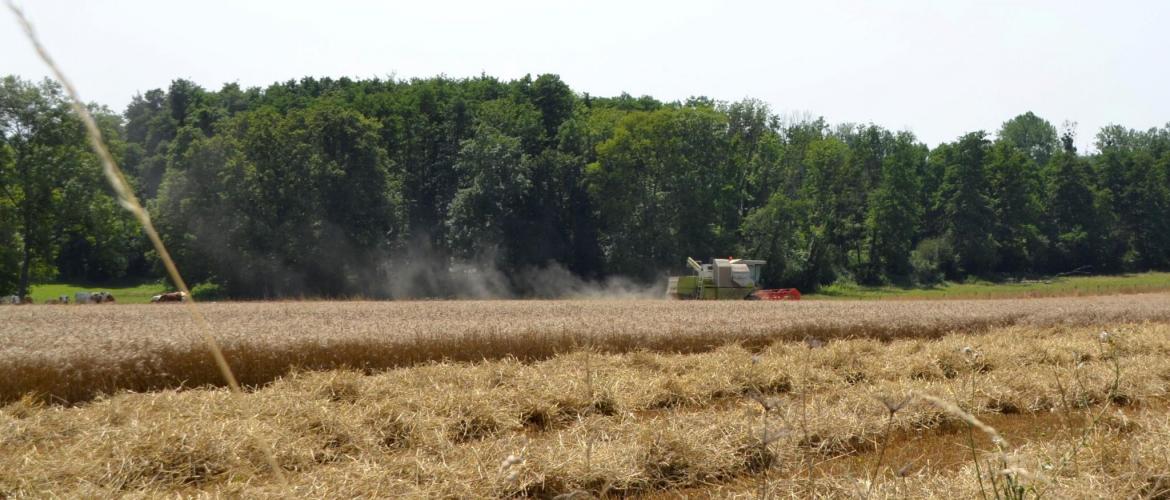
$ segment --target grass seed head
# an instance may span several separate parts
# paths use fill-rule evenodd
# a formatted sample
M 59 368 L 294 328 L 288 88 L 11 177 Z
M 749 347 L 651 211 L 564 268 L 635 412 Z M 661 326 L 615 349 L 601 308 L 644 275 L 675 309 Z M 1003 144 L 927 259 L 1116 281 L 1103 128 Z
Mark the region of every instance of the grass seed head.
M 878 396 L 877 398 L 886 408 L 891 415 L 895 414 L 909 404 L 913 399 L 913 395 L 904 395 L 900 397 L 885 395 L 882 396 Z
M 509 455 L 501 464 L 500 468 L 502 471 L 523 463 L 524 459 L 515 455 Z
M 970 346 L 965 346 L 959 350 L 960 352 L 966 360 L 970 363 L 972 363 L 978 359 L 981 355 L 977 350 Z

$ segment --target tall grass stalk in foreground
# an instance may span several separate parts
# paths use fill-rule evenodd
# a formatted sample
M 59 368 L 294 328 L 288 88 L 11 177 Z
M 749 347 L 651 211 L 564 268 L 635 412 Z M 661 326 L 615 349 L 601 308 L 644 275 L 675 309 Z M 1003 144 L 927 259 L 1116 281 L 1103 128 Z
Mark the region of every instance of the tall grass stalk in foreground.
M 760 394 L 757 400 L 761 404 L 760 424 L 761 430 L 760 441 L 761 451 L 765 461 L 767 460 L 768 446 L 767 426 L 768 422 L 767 417 L 771 408 L 770 401 L 767 400 Z M 759 494 L 759 498 L 763 500 L 767 498 L 769 480 L 768 475 L 768 464 L 765 462 L 763 469 Z M 759 355 L 753 355 L 752 360 L 752 365 L 758 365 L 760 361 Z M 754 395 L 759 393 L 752 393 Z
M 806 371 L 804 372 L 799 386 L 801 407 L 800 412 L 801 440 L 800 453 L 801 462 L 805 465 L 807 476 L 807 491 L 811 493 L 815 491 L 815 484 L 813 459 L 810 455 L 808 447 L 810 443 L 808 428 L 808 396 L 812 386 Z M 806 366 L 811 365 L 811 351 L 826 346 L 825 342 L 818 338 L 806 336 L 803 341 L 806 347 L 803 351 L 803 361 Z
M 591 361 L 591 357 L 594 347 L 591 334 L 585 333 L 583 343 L 579 337 L 573 341 L 579 351 L 583 345 L 584 363 L 583 369 L 584 385 L 586 393 L 584 401 L 587 410 L 583 413 L 591 413 L 596 409 L 595 392 L 593 386 L 593 377 Z M 588 419 L 580 411 L 577 416 L 578 420 L 584 427 L 586 444 L 585 458 L 586 474 L 592 474 L 593 437 Z
M 780 428 L 769 431 L 769 415 L 780 408 L 780 402 L 777 398 L 766 395 L 761 391 L 758 382 L 746 390 L 746 396 L 760 405 L 759 421 L 760 425 L 759 445 L 761 480 L 758 493 L 759 498 L 766 499 L 769 491 L 769 484 L 768 469 L 772 466 L 773 460 L 770 450 L 770 444 L 788 433 L 788 429 Z M 761 359 L 761 354 L 753 354 L 750 361 L 753 366 L 759 366 Z M 757 382 L 763 377 L 756 377 Z M 749 450 L 749 455 L 754 452 Z
M 1023 500 L 1030 491 L 1038 499 L 1042 494 L 1034 488 L 1024 484 L 1023 479 L 1031 477 L 1029 472 L 1019 467 L 1011 466 L 1005 451 L 1010 445 L 999 433 L 996 429 L 986 424 L 970 413 L 965 411 L 955 404 L 927 394 L 917 393 L 913 396 L 932 404 L 942 410 L 963 420 L 973 428 L 979 429 L 989 437 L 995 449 L 995 457 L 997 464 L 988 459 L 988 480 L 995 499 Z M 985 499 L 987 495 L 982 474 L 977 472 L 977 479 L 982 494 Z M 974 460 L 977 471 L 979 466 L 979 461 L 977 455 Z
M 870 475 L 869 482 L 864 498 L 870 498 L 874 487 L 877 482 L 886 450 L 888 446 L 894 419 L 896 413 L 912 401 L 912 396 L 904 396 L 900 398 L 887 396 L 877 398 L 884 406 L 887 410 L 887 420 L 883 435 L 882 442 L 878 452 L 872 473 Z
M 968 365 L 969 377 L 968 381 L 970 398 L 968 403 L 969 411 L 974 412 L 976 409 L 976 403 L 975 380 L 977 369 L 977 363 L 981 355 L 978 351 L 968 345 L 962 349 L 961 353 Z M 977 480 L 982 498 L 986 500 L 987 495 L 983 482 L 983 475 L 980 467 L 977 448 L 975 443 L 973 426 L 968 420 L 968 434 L 967 432 L 968 443 L 971 453 Z
M 586 346 L 585 355 L 585 384 L 587 395 L 586 402 L 591 409 L 594 404 L 594 395 L 592 379 L 591 352 L 593 348 L 591 342 Z M 586 472 L 591 473 L 593 443 L 592 438 L 588 424 L 586 422 Z
M 1107 388 L 1107 396 L 1101 407 L 1100 411 L 1093 415 L 1091 408 L 1091 403 L 1088 399 L 1087 390 L 1080 375 L 1080 361 L 1074 361 L 1073 376 L 1079 387 L 1082 394 L 1080 403 L 1085 410 L 1085 423 L 1082 428 L 1080 437 L 1068 452 L 1062 456 L 1058 465 L 1053 468 L 1057 474 L 1062 474 L 1069 465 L 1073 466 L 1075 473 L 1079 474 L 1078 456 L 1081 450 L 1089 444 L 1090 438 L 1110 408 L 1112 404 L 1122 404 L 1127 398 L 1119 392 L 1121 377 L 1120 350 L 1118 344 L 1119 340 L 1117 334 L 1102 330 L 1097 337 L 1101 359 L 1109 359 L 1112 370 L 1112 378 Z M 1064 395 L 1063 385 L 1057 376 L 1057 383 L 1062 395 L 1062 400 L 1067 412 L 1067 399 Z M 1042 496 L 1047 488 L 1038 491 L 1037 496 Z
M 1037 497 L 1042 496 L 1035 488 L 1023 485 L 1022 478 L 1029 476 L 1029 472 L 1017 467 L 1010 467 L 1004 451 L 1007 443 L 997 434 L 988 433 L 997 452 L 998 465 L 989 460 L 985 463 L 987 471 L 986 478 L 994 498 L 1023 499 L 1030 491 Z M 968 365 L 969 377 L 969 411 L 973 413 L 978 410 L 975 380 L 977 373 L 985 369 L 982 353 L 969 346 L 960 351 Z M 965 415 L 955 413 L 968 422 L 968 445 L 971 453 L 977 481 L 982 498 L 987 498 L 988 494 L 974 436 L 974 430 L 977 426 L 986 433 L 990 427 L 979 425 L 977 420 L 969 413 Z M 959 409 L 958 405 L 953 408 Z
M 210 326 L 195 303 L 188 287 L 151 221 L 149 214 L 138 200 L 125 176 L 106 147 L 99 128 L 75 88 L 41 43 L 31 23 L 13 0 L 8 0 L 7 4 L 40 58 L 44 61 L 69 96 L 71 106 L 84 125 L 87 137 L 92 148 L 99 157 L 105 177 L 113 189 L 120 205 L 134 215 L 145 231 L 164 264 L 172 281 L 189 298 L 186 302 L 188 311 L 195 321 L 205 343 L 228 386 L 235 393 L 242 393 L 241 389 L 222 351 L 211 332 Z M 287 484 L 270 446 L 265 443 L 260 443 L 273 472 L 281 483 Z

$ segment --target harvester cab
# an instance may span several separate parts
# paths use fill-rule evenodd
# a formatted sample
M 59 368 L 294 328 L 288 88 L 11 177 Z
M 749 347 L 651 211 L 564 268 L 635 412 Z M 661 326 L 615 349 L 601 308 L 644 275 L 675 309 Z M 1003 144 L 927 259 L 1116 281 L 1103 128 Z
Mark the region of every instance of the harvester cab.
M 713 259 L 711 263 L 701 263 L 688 256 L 687 265 L 694 273 L 688 276 L 669 276 L 666 294 L 667 299 L 696 300 L 800 300 L 800 292 L 795 289 L 759 289 L 762 268 L 766 261 L 745 259 Z

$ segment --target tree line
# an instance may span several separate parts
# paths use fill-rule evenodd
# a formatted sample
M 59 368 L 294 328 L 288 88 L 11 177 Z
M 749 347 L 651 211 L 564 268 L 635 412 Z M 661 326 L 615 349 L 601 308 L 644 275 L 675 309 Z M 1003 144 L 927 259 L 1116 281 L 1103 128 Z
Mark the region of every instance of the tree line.
M 1111 125 L 1098 131 L 1092 152 L 1077 151 L 1073 127 L 1061 130 L 1030 112 L 1008 119 L 995 134 L 977 130 L 930 149 L 909 132 L 867 124 L 828 125 L 823 119 L 781 117 L 759 100 L 663 102 L 648 96 L 597 97 L 575 92 L 554 74 L 503 81 L 488 76 L 405 80 L 306 78 L 254 89 L 228 84 L 213 92 L 184 79 L 134 97 L 122 115 L 91 104 L 113 149 L 187 277 L 236 297 L 317 296 L 451 296 L 471 274 L 489 277 L 517 294 L 534 293 L 533 271 L 552 268 L 584 281 L 620 276 L 651 283 L 668 271 L 682 271 L 685 257 L 742 256 L 768 260 L 763 279 L 768 286 L 810 289 L 836 281 L 914 284 L 979 277 L 994 279 L 1087 270 L 1100 273 L 1170 269 L 1170 126 L 1142 131 Z M 32 282 L 56 279 L 96 282 L 161 276 L 156 257 L 134 222 L 114 202 L 58 85 L 8 76 L 0 87 L 0 293 L 24 292 Z

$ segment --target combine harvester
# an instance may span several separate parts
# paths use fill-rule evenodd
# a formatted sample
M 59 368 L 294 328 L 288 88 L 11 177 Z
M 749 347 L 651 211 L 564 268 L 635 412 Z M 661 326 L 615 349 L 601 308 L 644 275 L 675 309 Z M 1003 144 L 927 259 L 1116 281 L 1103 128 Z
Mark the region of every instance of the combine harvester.
M 693 300 L 800 300 L 800 292 L 795 288 L 762 290 L 757 288 L 762 267 L 767 261 L 729 258 L 725 259 L 714 259 L 711 264 L 701 264 L 689 256 L 686 263 L 695 273 L 689 276 L 669 276 L 666 294 L 667 299 Z

